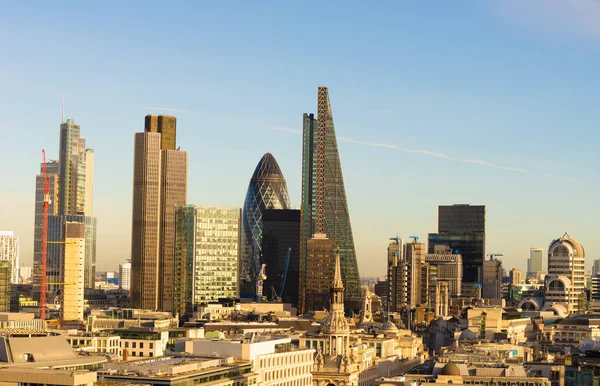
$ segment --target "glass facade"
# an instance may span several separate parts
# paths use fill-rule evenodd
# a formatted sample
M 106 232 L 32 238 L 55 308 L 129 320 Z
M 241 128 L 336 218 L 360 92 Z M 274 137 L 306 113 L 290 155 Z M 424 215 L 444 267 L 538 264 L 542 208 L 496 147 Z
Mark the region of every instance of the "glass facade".
M 243 238 L 242 242 L 243 248 L 243 256 L 241 269 L 244 275 L 252 276 L 259 273 L 255 271 L 260 267 L 260 257 L 262 254 L 262 232 L 263 228 L 262 217 L 264 209 L 289 209 L 290 206 L 287 185 L 282 173 L 276 160 L 272 154 L 266 153 L 259 162 L 253 174 L 248 187 L 242 214 Z
M 220 298 L 235 298 L 239 296 L 238 285 L 238 263 L 240 248 L 240 233 L 241 210 L 237 208 L 216 206 L 200 206 L 188 205 L 176 208 L 176 227 L 174 301 L 174 311 L 184 315 L 195 311 L 198 305 L 215 302 Z
M 346 297 L 361 297 L 361 290 L 353 236 L 346 195 L 333 118 L 327 122 L 326 137 L 325 172 L 325 233 L 340 249 L 341 268 Z M 316 143 L 318 119 L 315 119 L 313 114 L 304 114 L 303 119 L 302 197 L 301 212 L 301 281 L 300 298 L 302 302 L 305 283 L 304 277 L 308 272 L 306 242 L 312 237 L 315 229 L 316 189 L 317 181 L 316 174 Z M 327 94 L 327 106 L 330 106 L 329 98 Z M 331 110 L 327 115 L 332 118 Z
M 482 283 L 482 275 L 483 263 L 485 259 L 485 206 L 480 205 L 476 206 L 466 205 L 452 205 L 450 206 L 439 206 L 438 217 L 438 233 L 429 234 L 429 242 L 428 249 L 429 253 L 434 253 L 435 245 L 445 245 L 452 249 L 455 253 L 461 253 L 463 261 L 463 282 L 468 283 Z

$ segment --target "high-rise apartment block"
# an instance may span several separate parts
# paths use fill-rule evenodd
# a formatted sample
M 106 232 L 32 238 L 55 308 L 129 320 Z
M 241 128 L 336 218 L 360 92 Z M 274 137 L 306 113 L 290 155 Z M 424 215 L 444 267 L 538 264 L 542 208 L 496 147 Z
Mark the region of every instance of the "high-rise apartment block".
M 262 238 L 262 246 L 263 262 L 266 266 L 266 273 L 267 279 L 263 282 L 267 294 L 275 292 L 276 296 L 281 298 L 284 303 L 290 303 L 296 307 L 298 303 L 299 264 L 300 226 L 300 210 L 287 210 L 267 209 L 263 211 L 262 220 L 263 225 Z
M 322 234 L 331 239 L 336 247 L 339 247 L 342 277 L 345 285 L 346 297 L 361 297 L 361 291 L 356 254 L 342 172 L 329 96 L 327 87 L 318 87 L 317 109 L 318 115 L 317 120 L 312 113 L 303 115 L 302 186 L 301 221 L 299 311 L 302 313 L 308 311 L 307 304 L 311 301 L 306 298 L 308 282 L 314 280 L 308 276 L 315 274 L 308 264 L 309 256 L 308 241 L 319 233 L 319 242 L 311 244 L 322 246 Z
M 175 236 L 175 208 L 186 204 L 187 166 L 187 152 L 175 150 L 175 118 L 167 116 L 147 116 L 145 122 L 145 132 L 135 134 L 132 227 L 132 254 L 131 303 L 133 307 L 153 310 L 172 311 L 173 299 Z
M 481 283 L 483 265 L 485 258 L 485 225 L 486 213 L 485 206 L 461 205 L 441 206 L 438 207 L 438 233 L 429 234 L 429 253 L 434 253 L 435 245 L 445 245 L 461 254 L 463 262 L 463 283 Z
M 201 305 L 216 302 L 221 298 L 234 298 L 239 297 L 239 281 L 238 264 L 240 255 L 241 239 L 241 210 L 237 208 L 216 206 L 205 206 L 187 205 L 176 208 L 176 224 L 174 302 L 173 311 L 182 315 L 191 315 Z
M 546 301 L 554 307 L 558 314 L 571 314 L 579 312 L 581 307 L 581 301 L 585 295 L 585 253 L 581 244 L 566 232 L 563 236 L 553 241 L 548 248 L 548 276 L 546 280 L 546 291 L 545 295 Z
M 120 289 L 129 290 L 130 290 L 131 282 L 131 260 L 128 260 L 124 263 L 119 265 L 119 285 Z
M 276 160 L 271 153 L 266 153 L 261 159 L 255 169 L 249 183 L 244 203 L 242 215 L 242 255 L 240 261 L 240 270 L 244 292 L 251 291 L 255 283 L 255 279 L 260 273 L 262 261 L 263 213 L 266 209 L 285 210 L 289 209 L 290 205 L 286 181 Z M 267 266 L 269 270 L 274 267 Z
M 19 284 L 19 242 L 18 238 L 14 237 L 14 233 L 11 231 L 0 231 L 0 261 L 9 261 L 11 266 L 11 284 Z
M 86 251 L 85 232 L 85 224 L 80 222 L 75 222 L 65 221 L 64 224 L 63 240 L 64 244 L 61 268 L 62 273 L 61 296 L 61 319 L 66 321 L 79 320 L 83 321 L 84 293 L 84 284 L 83 279 L 85 268 L 85 255 Z

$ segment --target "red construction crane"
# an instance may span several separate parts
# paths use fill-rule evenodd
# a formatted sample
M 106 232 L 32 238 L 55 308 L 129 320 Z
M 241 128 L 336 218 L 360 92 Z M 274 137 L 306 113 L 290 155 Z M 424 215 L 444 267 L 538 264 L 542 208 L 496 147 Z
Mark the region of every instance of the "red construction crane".
M 47 249 L 48 227 L 48 206 L 50 202 L 50 191 L 49 180 L 46 171 L 46 159 L 45 150 L 42 148 L 42 174 L 44 190 L 42 226 L 42 239 L 41 248 L 42 252 L 41 261 L 40 284 L 40 319 L 45 321 L 46 311 L 46 297 L 47 285 L 46 281 L 47 261 Z

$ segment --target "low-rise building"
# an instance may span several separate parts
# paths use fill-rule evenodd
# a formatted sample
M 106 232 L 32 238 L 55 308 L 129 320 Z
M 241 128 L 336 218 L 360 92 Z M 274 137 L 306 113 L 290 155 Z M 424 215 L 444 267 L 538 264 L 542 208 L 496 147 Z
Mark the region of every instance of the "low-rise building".
M 38 369 L 18 367 L 8 367 L 4 368 L 0 368 L 0 384 L 4 386 L 21 386 L 42 385 L 65 386 L 93 386 L 97 379 L 97 373 L 93 371 L 78 370 L 74 371 L 47 369 Z
M 8 312 L 0 313 L 0 329 L 26 329 L 44 331 L 44 322 L 40 319 L 36 319 L 34 313 L 24 313 Z
M 120 336 L 106 332 L 100 332 L 96 333 L 76 333 L 72 335 L 66 336 L 66 338 L 73 348 L 79 351 L 114 354 L 119 356 L 120 352 Z

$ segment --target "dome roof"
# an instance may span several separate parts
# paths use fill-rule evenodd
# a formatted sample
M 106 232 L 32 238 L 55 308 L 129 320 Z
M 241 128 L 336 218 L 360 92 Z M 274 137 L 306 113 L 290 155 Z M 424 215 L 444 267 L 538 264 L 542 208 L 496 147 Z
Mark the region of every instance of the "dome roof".
M 261 181 L 272 179 L 285 183 L 285 178 L 284 180 L 283 174 L 274 156 L 270 153 L 265 153 L 257 165 L 253 174 L 250 180 L 263 180 Z
M 441 372 L 441 375 L 455 376 L 459 376 L 461 375 L 461 371 L 459 367 L 455 364 L 451 362 L 448 362 L 443 368 Z
M 379 326 L 378 330 L 378 333 L 387 333 L 394 332 L 398 331 L 398 329 L 394 323 L 389 320 L 388 320 Z
M 572 252 L 574 257 L 584 257 L 585 253 L 583 248 L 581 244 L 575 239 L 569 235 L 566 231 L 565 234 L 551 243 L 548 249 L 549 254 L 553 253 L 554 249 L 560 245 L 565 245 Z

